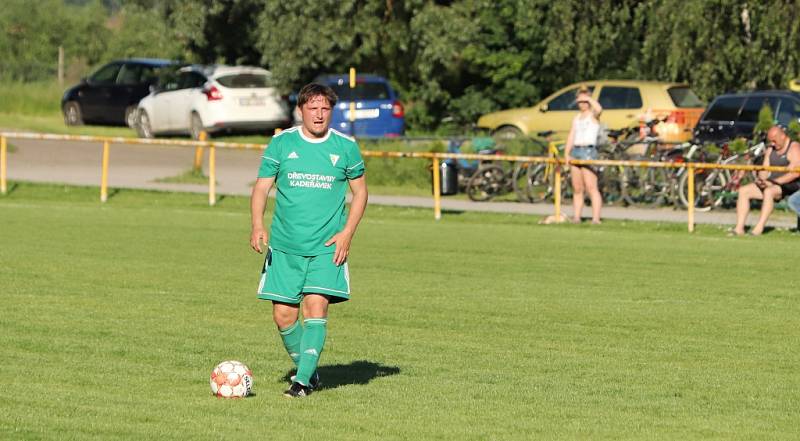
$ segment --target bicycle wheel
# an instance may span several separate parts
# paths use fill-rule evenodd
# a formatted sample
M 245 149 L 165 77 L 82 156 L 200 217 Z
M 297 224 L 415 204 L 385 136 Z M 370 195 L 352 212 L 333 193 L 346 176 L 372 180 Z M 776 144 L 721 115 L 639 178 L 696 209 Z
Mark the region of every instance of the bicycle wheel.
M 498 165 L 489 164 L 491 165 L 482 165 L 470 179 L 467 185 L 467 195 L 471 200 L 480 202 L 489 200 L 498 195 L 504 193 L 506 186 L 506 174 L 503 168 Z
M 624 171 L 621 188 L 622 198 L 627 205 L 640 204 L 661 204 L 670 201 L 670 180 L 665 168 L 626 167 Z
M 604 203 L 608 205 L 613 205 L 622 201 L 622 177 L 623 169 L 618 166 L 604 166 L 598 176 L 598 185 L 602 195 Z
M 623 203 L 628 206 L 638 204 L 644 199 L 645 185 L 641 167 L 625 167 L 621 177 L 621 195 Z
M 705 212 L 721 205 L 725 197 L 727 184 L 727 177 L 723 170 L 696 170 L 695 175 L 694 206 L 696 211 Z M 679 184 L 679 198 L 684 208 L 688 208 L 688 173 L 684 173 L 681 177 Z
M 520 200 L 524 200 L 533 203 L 543 202 L 552 196 L 553 190 L 553 184 L 552 177 L 547 174 L 548 170 L 546 164 L 528 164 L 528 166 L 519 172 L 520 176 L 516 176 L 514 179 L 515 190 Z
M 517 197 L 520 202 L 534 202 L 528 191 L 528 184 L 529 171 L 537 164 L 527 163 L 520 163 L 516 164 L 513 171 L 512 180 L 513 189 Z

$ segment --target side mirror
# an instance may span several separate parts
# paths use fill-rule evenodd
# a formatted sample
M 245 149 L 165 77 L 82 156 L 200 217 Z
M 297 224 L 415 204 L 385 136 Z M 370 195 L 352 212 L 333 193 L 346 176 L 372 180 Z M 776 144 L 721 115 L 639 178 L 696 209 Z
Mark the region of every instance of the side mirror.
M 542 113 L 546 113 L 548 110 L 548 106 L 547 104 L 543 104 L 539 107 L 539 111 Z

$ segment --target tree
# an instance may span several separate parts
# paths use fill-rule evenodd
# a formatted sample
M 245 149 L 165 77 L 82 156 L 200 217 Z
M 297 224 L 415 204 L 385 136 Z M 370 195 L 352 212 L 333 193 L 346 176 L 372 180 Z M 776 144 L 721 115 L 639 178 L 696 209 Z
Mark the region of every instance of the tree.
M 770 0 L 758 2 L 744 2 L 736 0 L 693 1 L 661 0 L 647 6 L 647 31 L 642 50 L 641 62 L 634 66 L 639 70 L 658 79 L 688 81 L 706 99 L 722 92 L 743 89 L 770 88 L 785 88 L 788 80 L 798 75 L 798 55 L 796 49 L 800 40 L 800 26 L 797 19 L 800 2 L 791 0 Z
M 68 59 L 82 58 L 91 63 L 99 62 L 104 49 L 103 42 L 108 32 L 104 25 L 105 11 L 100 1 L 93 1 L 84 6 L 65 5 L 61 0 L 44 0 L 33 2 L 22 0 L 7 0 L 0 10 L 0 57 L 3 61 L 0 73 L 1 78 L 25 81 L 35 81 L 56 77 L 58 47 L 63 46 Z
M 183 47 L 177 40 L 173 31 L 163 13 L 157 9 L 146 9 L 134 4 L 130 4 L 122 7 L 115 16 L 117 24 L 106 43 L 104 54 L 105 59 L 141 57 L 168 58 L 184 58 L 186 54 Z

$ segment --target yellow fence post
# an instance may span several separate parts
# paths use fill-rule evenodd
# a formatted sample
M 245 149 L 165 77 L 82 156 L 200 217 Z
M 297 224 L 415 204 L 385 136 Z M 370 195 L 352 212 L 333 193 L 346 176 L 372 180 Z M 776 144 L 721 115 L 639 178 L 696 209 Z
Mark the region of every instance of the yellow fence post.
M 355 118 L 356 106 L 353 91 L 356 86 L 356 72 L 355 68 L 351 67 L 349 71 L 350 102 L 349 107 L 350 136 L 355 136 L 355 129 L 354 125 L 356 117 Z
M 209 147 L 209 205 L 214 206 L 216 202 L 215 175 L 215 148 L 212 143 Z
M 201 175 L 202 173 L 203 149 L 205 148 L 202 146 L 197 146 L 195 151 L 195 155 L 193 167 L 193 172 Z M 204 130 L 202 130 L 199 135 L 198 140 L 202 142 L 207 141 L 207 132 Z
M 561 212 L 561 166 L 559 162 L 557 155 L 555 158 L 556 161 L 554 169 L 554 194 L 555 216 L 556 222 L 561 222 L 562 217 Z
M 440 161 L 437 155 L 432 158 L 433 184 L 434 208 L 434 212 L 435 220 L 441 220 L 441 209 L 440 166 Z
M 687 206 L 688 218 L 688 230 L 690 233 L 694 232 L 695 223 L 694 218 L 695 192 L 695 173 L 693 164 L 689 163 L 687 168 L 688 178 L 688 202 Z
M 0 136 L 0 193 L 7 194 L 7 138 L 4 136 Z
M 100 199 L 103 204 L 107 201 L 108 193 L 108 177 L 109 155 L 110 146 L 108 141 L 104 141 L 103 145 L 102 162 L 101 185 L 101 192 Z

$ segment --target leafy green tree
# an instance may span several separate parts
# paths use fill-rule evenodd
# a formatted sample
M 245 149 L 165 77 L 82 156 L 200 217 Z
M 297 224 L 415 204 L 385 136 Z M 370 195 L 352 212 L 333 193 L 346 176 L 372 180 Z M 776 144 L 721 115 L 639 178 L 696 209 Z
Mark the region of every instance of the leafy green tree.
M 634 65 L 636 71 L 657 79 L 687 81 L 704 97 L 708 98 L 725 91 L 762 88 L 785 88 L 788 80 L 797 76 L 798 62 L 797 44 L 800 40 L 800 2 L 793 0 L 769 0 L 754 2 L 735 0 L 688 1 L 674 0 L 660 0 L 645 4 L 642 9 L 647 25 L 647 29 L 641 54 L 641 62 Z
M 402 84 L 407 81 L 407 65 L 414 60 L 407 56 L 409 49 L 407 22 L 419 0 L 403 2 L 368 0 L 325 0 L 314 2 L 285 2 L 277 0 L 267 0 L 259 17 L 258 39 L 256 45 L 261 54 L 261 62 L 270 68 L 277 82 L 287 88 L 294 88 L 322 73 L 346 73 L 351 66 L 356 66 L 359 72 L 372 72 L 386 75 Z
M 66 5 L 60 0 L 43 0 L 32 2 L 24 0 L 6 0 L 0 10 L 0 59 L 4 60 L 0 66 L 0 78 L 24 81 L 36 81 L 46 79 L 54 79 L 57 71 L 58 47 L 63 46 L 68 61 L 79 57 L 90 63 L 99 62 L 104 50 L 103 41 L 107 38 L 108 32 L 104 25 L 106 11 L 98 0 L 82 6 Z
M 164 7 L 166 18 L 174 28 L 177 41 L 183 44 L 186 50 L 186 59 L 203 63 L 244 64 L 258 65 L 261 60 L 261 54 L 255 46 L 259 26 L 257 22 L 258 15 L 263 8 L 264 0 L 228 0 L 224 1 L 206 0 L 181 0 L 183 1 L 166 3 Z
M 162 12 L 157 9 L 146 9 L 134 4 L 123 7 L 115 16 L 118 24 L 109 37 L 104 54 L 106 59 L 119 58 L 145 57 L 166 58 L 182 58 L 186 56 L 182 45 L 176 39 L 174 33 Z

